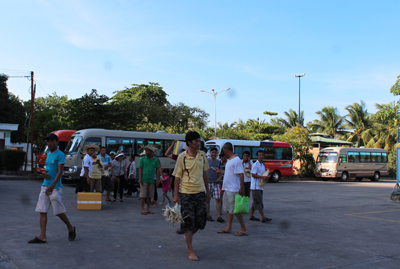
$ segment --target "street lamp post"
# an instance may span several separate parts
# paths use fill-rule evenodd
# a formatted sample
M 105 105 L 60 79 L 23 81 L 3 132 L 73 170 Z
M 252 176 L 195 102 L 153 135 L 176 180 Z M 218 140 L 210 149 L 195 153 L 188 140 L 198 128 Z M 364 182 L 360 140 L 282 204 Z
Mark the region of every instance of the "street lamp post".
M 217 132 L 216 121 L 217 123 L 216 118 L 216 98 L 217 94 L 221 93 L 222 92 L 230 90 L 230 88 L 228 88 L 219 92 L 215 92 L 214 88 L 213 90 L 212 88 L 212 92 L 204 91 L 205 90 L 200 90 L 198 91 L 208 93 L 214 96 L 215 114 L 215 137 L 217 137 Z
M 294 76 L 299 78 L 299 103 L 298 118 L 300 124 L 300 78 L 306 75 L 305 74 L 304 72 L 303 74 L 295 75 Z

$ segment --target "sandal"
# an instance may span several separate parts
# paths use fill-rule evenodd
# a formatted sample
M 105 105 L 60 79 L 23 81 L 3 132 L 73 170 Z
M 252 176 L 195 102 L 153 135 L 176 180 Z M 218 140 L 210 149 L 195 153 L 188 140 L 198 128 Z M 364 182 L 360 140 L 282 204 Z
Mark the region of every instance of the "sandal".
M 218 217 L 217 222 L 223 223 L 225 221 L 222 217 Z
M 217 231 L 218 234 L 229 234 L 232 232 L 228 232 L 224 230 L 220 230 L 222 231 Z
M 263 223 L 271 221 L 272 219 L 266 217 L 265 216 L 262 220 Z
M 236 236 L 246 236 L 250 235 L 247 233 L 239 232 L 234 235 Z
M 207 221 L 213 222 L 214 221 L 212 217 L 210 216 L 208 216 L 207 219 Z
M 185 232 L 179 229 L 178 228 L 176 232 L 179 234 L 185 234 Z
M 260 221 L 260 219 L 253 216 L 249 218 L 249 220 L 258 221 Z
M 42 240 L 37 237 L 36 237 L 33 239 L 28 241 L 28 243 L 46 243 L 46 241 Z
M 74 225 L 73 229 L 75 229 L 71 232 L 69 232 L 69 241 L 73 241 L 76 237 L 76 228 Z

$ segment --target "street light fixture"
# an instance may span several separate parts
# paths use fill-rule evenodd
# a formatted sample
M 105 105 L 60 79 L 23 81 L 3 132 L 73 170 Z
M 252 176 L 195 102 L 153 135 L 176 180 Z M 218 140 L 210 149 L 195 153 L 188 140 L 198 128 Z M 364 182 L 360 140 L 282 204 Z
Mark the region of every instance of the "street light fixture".
M 216 98 L 217 94 L 230 90 L 230 88 L 228 88 L 219 92 L 215 92 L 214 88 L 213 90 L 212 88 L 212 92 L 205 91 L 203 90 L 198 90 L 201 92 L 207 93 L 212 95 L 214 96 L 215 112 L 215 138 L 217 137 L 217 133 L 216 118 Z
M 300 78 L 306 75 L 305 74 L 304 72 L 303 74 L 295 75 L 294 76 L 299 78 L 299 103 L 298 118 L 300 124 Z

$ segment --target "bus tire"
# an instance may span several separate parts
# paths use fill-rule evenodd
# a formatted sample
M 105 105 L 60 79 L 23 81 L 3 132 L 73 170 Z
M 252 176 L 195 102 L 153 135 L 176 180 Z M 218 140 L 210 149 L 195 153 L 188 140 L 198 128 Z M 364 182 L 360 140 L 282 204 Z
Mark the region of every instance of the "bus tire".
M 269 181 L 269 182 L 274 183 L 280 182 L 279 181 L 281 177 L 281 175 L 279 171 L 274 171 L 271 175 Z
M 373 182 L 379 181 L 380 177 L 380 173 L 377 171 L 373 174 L 375 175 L 371 178 L 371 181 L 375 181 Z
M 348 173 L 347 172 L 343 172 L 340 179 L 341 179 L 342 182 L 346 182 L 348 179 Z

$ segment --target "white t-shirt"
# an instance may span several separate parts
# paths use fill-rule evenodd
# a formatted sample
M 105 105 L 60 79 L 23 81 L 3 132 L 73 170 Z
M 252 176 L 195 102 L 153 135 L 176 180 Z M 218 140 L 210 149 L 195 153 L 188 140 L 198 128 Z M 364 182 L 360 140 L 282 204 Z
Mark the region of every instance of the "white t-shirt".
M 244 182 L 251 182 L 251 176 L 249 177 L 248 178 L 244 172 Z M 243 169 L 250 166 L 250 161 L 246 163 L 243 163 L 242 161 Z
M 88 167 L 89 171 L 89 177 L 91 177 L 93 164 L 92 157 L 90 155 L 86 154 L 82 162 L 82 167 L 80 175 L 81 177 L 85 177 L 85 171 L 84 167 Z
M 222 190 L 227 191 L 234 192 L 238 192 L 240 188 L 240 174 L 244 173 L 243 169 L 242 162 L 239 157 L 236 156 L 236 157 L 230 160 L 228 158 L 228 160 L 225 166 L 225 172 L 223 182 Z
M 257 160 L 255 163 L 253 163 L 251 171 L 251 174 L 256 174 L 260 176 L 266 171 L 265 168 L 265 166 Z M 250 189 L 253 190 L 263 190 L 263 188 L 259 186 L 260 183 L 262 179 L 261 178 L 257 178 L 251 177 L 251 182 Z

